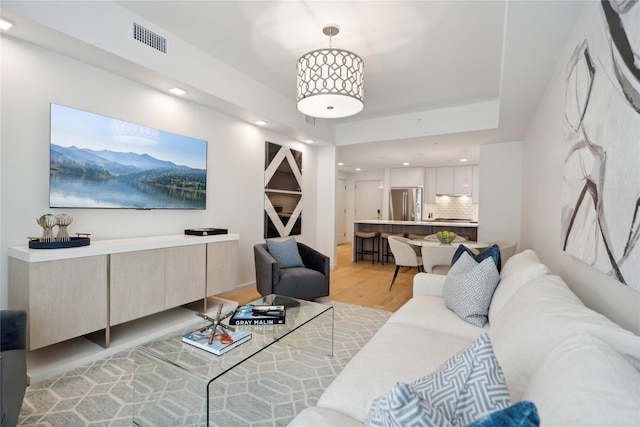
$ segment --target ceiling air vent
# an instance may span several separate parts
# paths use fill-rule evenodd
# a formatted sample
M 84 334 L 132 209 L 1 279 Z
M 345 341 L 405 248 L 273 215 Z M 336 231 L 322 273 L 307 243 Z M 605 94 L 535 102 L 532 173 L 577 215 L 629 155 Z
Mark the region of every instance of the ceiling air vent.
M 305 122 L 308 124 L 315 126 L 315 117 L 310 116 L 306 115 L 305 116 Z
M 139 24 L 134 22 L 133 29 L 133 35 L 134 39 L 154 49 L 166 54 L 167 52 L 167 39 L 148 29 Z

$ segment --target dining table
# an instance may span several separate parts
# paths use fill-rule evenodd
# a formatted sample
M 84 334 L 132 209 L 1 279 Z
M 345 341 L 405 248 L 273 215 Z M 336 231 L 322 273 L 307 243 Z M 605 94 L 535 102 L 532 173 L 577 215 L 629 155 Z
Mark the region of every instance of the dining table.
M 466 240 L 454 241 L 450 243 L 442 243 L 436 240 L 420 239 L 411 239 L 408 243 L 418 246 L 423 247 L 423 246 L 430 247 L 438 247 L 449 248 L 453 247 L 457 248 L 461 244 L 462 244 L 471 249 L 477 249 L 479 250 L 487 248 L 489 245 L 483 242 Z

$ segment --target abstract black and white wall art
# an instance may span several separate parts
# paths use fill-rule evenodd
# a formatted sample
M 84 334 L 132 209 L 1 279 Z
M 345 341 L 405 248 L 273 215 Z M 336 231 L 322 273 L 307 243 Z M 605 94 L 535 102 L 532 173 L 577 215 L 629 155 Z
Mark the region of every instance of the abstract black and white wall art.
M 575 49 L 566 67 L 565 117 L 566 151 L 564 164 L 562 218 L 562 240 L 563 250 L 630 287 L 640 291 L 640 6 L 638 0 L 602 0 L 598 6 L 598 16 L 593 15 L 583 40 Z
M 264 234 L 265 238 L 281 237 L 301 234 L 302 212 L 302 152 L 266 141 L 265 148 L 265 179 L 264 216 Z

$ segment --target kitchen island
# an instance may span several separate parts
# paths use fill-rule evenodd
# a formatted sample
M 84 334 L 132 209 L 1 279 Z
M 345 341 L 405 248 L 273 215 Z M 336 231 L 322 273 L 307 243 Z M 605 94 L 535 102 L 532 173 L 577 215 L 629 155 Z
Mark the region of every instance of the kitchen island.
M 452 231 L 468 240 L 477 241 L 477 231 L 478 223 L 476 222 L 455 220 L 450 222 L 440 220 L 436 221 L 405 221 L 383 220 L 360 220 L 354 222 L 353 255 L 353 260 L 356 260 L 355 251 L 355 232 L 367 232 L 394 233 L 403 233 L 408 236 L 411 234 L 420 235 L 427 235 L 436 233 L 439 231 Z

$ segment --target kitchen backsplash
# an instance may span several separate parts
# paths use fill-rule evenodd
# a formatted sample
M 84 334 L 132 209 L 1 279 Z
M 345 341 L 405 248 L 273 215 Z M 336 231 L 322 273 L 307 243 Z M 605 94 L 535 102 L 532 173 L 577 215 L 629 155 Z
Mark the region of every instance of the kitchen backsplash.
M 436 196 L 436 204 L 424 204 L 422 212 L 423 220 L 428 221 L 429 213 L 433 213 L 432 218 L 450 218 L 478 220 L 478 205 L 472 203 L 472 198 L 464 196 L 459 197 L 445 196 Z

